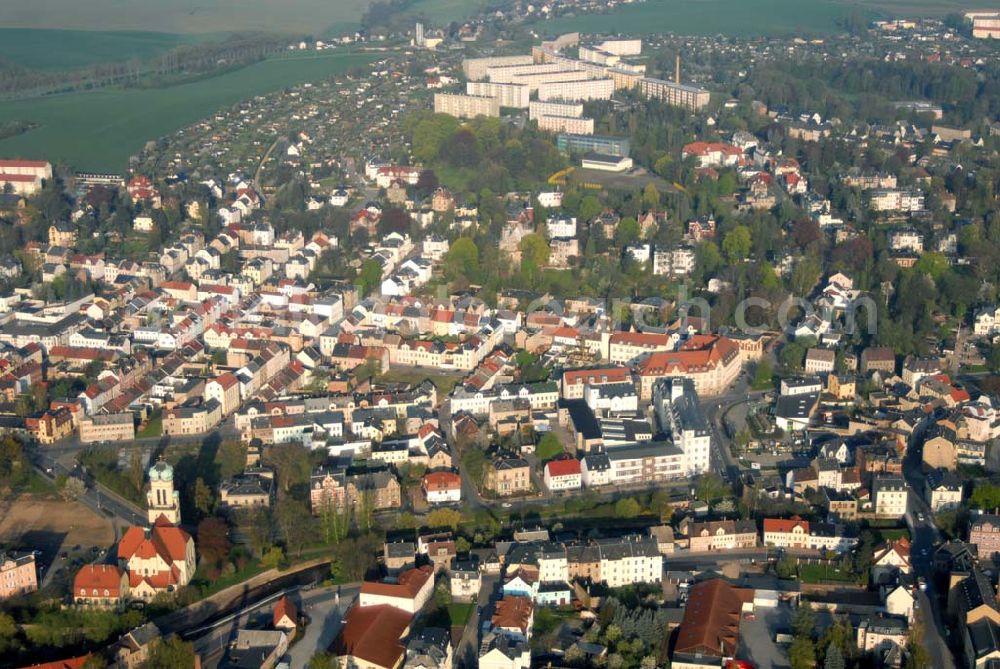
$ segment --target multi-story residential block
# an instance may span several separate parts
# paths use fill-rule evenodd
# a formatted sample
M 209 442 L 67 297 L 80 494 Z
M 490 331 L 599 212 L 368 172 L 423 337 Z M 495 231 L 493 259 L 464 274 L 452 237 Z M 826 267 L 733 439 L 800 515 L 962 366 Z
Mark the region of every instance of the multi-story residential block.
M 500 83 L 481 81 L 469 81 L 466 85 L 466 94 L 470 96 L 481 97 L 497 98 L 501 107 L 506 107 L 522 109 L 529 107 L 530 97 L 530 90 L 527 85 L 516 83 Z
M 710 103 L 710 92 L 702 87 L 659 79 L 644 77 L 639 80 L 639 91 L 645 97 L 660 100 L 671 106 L 676 106 L 694 110 L 699 110 Z
M 487 470 L 483 485 L 486 489 L 499 496 L 508 496 L 528 493 L 532 491 L 532 484 L 530 474 L 530 466 L 525 460 L 515 457 L 501 457 L 487 465 Z
M 979 556 L 984 559 L 1000 553 L 1000 515 L 988 514 L 984 514 L 974 517 L 970 524 L 969 535 L 969 543 L 977 547 Z
M 28 594 L 38 590 L 37 568 L 34 554 L 19 555 L 15 554 L 1 554 L 0 559 L 0 600 Z
M 533 58 L 530 54 L 521 54 L 523 55 L 501 56 L 494 56 L 464 59 L 462 62 L 463 73 L 466 79 L 470 81 L 478 81 L 487 78 L 487 72 L 490 67 L 523 66 L 531 65 L 535 62 Z
M 710 471 L 711 445 L 711 430 L 699 404 L 693 381 L 683 378 L 673 377 L 657 381 L 653 388 L 653 406 L 661 429 L 671 437 L 675 445 L 683 451 L 687 475 L 695 476 Z
M 328 509 L 358 508 L 359 503 L 368 506 L 373 510 L 400 508 L 401 501 L 399 481 L 389 470 L 379 470 L 357 474 L 348 474 L 343 470 L 321 468 L 313 472 L 310 483 L 311 510 L 317 516 Z
M 80 442 L 85 443 L 120 441 L 132 441 L 135 437 L 135 418 L 132 412 L 116 414 L 101 414 L 90 416 L 85 416 L 80 419 Z
M 582 78 L 578 80 L 571 80 L 567 76 L 566 78 L 537 83 L 538 99 L 543 102 L 552 101 L 574 101 L 609 100 L 615 91 L 615 83 L 613 79 L 607 78 Z
M 474 118 L 478 116 L 499 117 L 500 113 L 500 99 L 496 97 L 490 97 L 454 94 L 436 93 L 434 97 L 434 109 L 435 113 L 447 114 L 459 118 Z
M 872 489 L 873 507 L 876 515 L 882 517 L 892 517 L 899 518 L 905 515 L 908 509 L 908 502 L 909 488 L 904 479 L 897 476 L 878 476 L 873 479 Z

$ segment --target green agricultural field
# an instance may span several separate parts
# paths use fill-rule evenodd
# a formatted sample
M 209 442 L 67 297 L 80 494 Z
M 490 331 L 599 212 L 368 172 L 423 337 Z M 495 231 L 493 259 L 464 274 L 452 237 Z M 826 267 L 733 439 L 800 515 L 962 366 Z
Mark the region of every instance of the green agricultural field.
M 442 26 L 454 21 L 462 21 L 488 4 L 486 0 L 418 0 L 406 13 L 413 16 L 422 16 L 436 26 Z
M 4 58 L 28 68 L 47 70 L 60 70 L 81 68 L 97 64 L 128 61 L 133 58 L 147 60 L 178 46 L 210 36 L 189 36 L 169 33 L 124 31 L 117 32 L 109 31 L 51 30 L 0 28 L 0 58 Z
M 356 54 L 306 54 L 269 59 L 251 66 L 193 83 L 154 89 L 110 89 L 89 93 L 74 93 L 0 103 L 0 121 L 17 119 L 35 122 L 38 127 L 26 133 L 0 141 L 0 155 L 7 157 L 31 157 L 65 162 L 77 170 L 124 172 L 130 156 L 136 154 L 146 142 L 175 131 L 193 123 L 217 110 L 247 98 L 306 81 L 316 81 L 341 73 L 354 66 L 370 62 L 375 56 Z
M 35 28 L 112 31 L 138 31 L 155 30 L 167 33 L 209 33 L 259 31 L 322 35 L 333 27 L 358 22 L 372 0 L 252 0 L 248 2 L 237 0 L 135 0 L 124 3 L 120 0 L 31 0 L 30 2 L 4 3 L 1 19 L 5 28 Z
M 879 16 L 941 16 L 964 7 L 958 0 L 868 0 L 864 2 L 853 2 L 849 0 L 814 0 L 807 2 L 792 0 L 648 0 L 639 4 L 624 5 L 609 14 L 586 14 L 537 23 L 544 34 L 559 34 L 567 32 L 652 34 L 670 32 L 681 34 L 709 35 L 722 34 L 741 36 L 807 34 L 825 34 L 837 29 L 837 22 L 856 10 L 871 18 Z
M 796 0 L 648 0 L 644 3 L 625 5 L 608 14 L 586 14 L 542 22 L 536 25 L 546 34 L 559 34 L 567 32 L 648 34 L 671 32 L 679 34 L 709 35 L 722 34 L 741 36 L 792 34 L 821 34 L 835 29 L 836 21 L 849 13 L 849 6 L 836 0 L 813 0 L 807 3 Z

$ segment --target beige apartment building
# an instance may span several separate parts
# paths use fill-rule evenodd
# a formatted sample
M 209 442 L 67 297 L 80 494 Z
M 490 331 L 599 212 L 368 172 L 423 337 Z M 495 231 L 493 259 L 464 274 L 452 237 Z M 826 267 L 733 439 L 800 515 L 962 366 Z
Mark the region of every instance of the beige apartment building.
M 537 101 L 530 101 L 528 107 L 530 120 L 535 120 L 542 116 L 549 116 L 572 117 L 578 118 L 582 117 L 584 109 L 582 103 L 552 102 Z
M 92 443 L 106 441 L 132 441 L 135 437 L 135 423 L 133 413 L 125 413 L 89 416 L 82 418 L 80 422 L 80 439 L 82 443 Z
M 495 97 L 499 99 L 499 106 L 523 109 L 529 107 L 530 99 L 529 86 L 522 84 L 512 84 L 481 81 L 469 81 L 466 85 L 466 94 L 470 96 L 483 97 Z
M 38 585 L 36 564 L 34 555 L 11 555 L 0 555 L 0 600 L 31 593 L 37 591 Z
M 530 467 L 527 462 L 519 458 L 505 458 L 488 465 L 483 487 L 499 496 L 507 496 L 527 493 L 532 491 L 530 475 Z
M 676 106 L 694 110 L 698 110 L 709 104 L 711 94 L 705 89 L 697 86 L 646 77 L 639 80 L 640 93 L 645 97 L 660 100 L 671 106 Z
M 534 117 L 539 129 L 551 132 L 562 133 L 568 133 L 580 135 L 590 135 L 594 134 L 594 119 L 562 116 L 544 115 Z
M 474 118 L 478 116 L 499 117 L 500 113 L 500 100 L 496 97 L 490 97 L 454 94 L 436 93 L 434 97 L 434 112 L 448 115 L 458 118 Z
M 477 81 L 485 79 L 487 75 L 487 70 L 492 67 L 517 66 L 531 65 L 535 62 L 531 54 L 523 54 L 522 55 L 504 56 L 493 56 L 489 57 L 465 59 L 462 64 L 464 77 L 470 81 Z
M 587 78 L 585 79 L 564 79 L 539 83 L 537 88 L 539 101 L 566 100 L 575 101 L 586 100 L 611 99 L 615 89 L 614 79 L 606 78 L 595 79 Z

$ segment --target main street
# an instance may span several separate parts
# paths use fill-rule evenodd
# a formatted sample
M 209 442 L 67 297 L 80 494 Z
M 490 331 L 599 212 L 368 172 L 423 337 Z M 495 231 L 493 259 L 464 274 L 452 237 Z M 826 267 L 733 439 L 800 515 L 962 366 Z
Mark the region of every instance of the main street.
M 924 419 L 911 433 L 903 463 L 903 473 L 909 487 L 908 508 L 905 519 L 910 529 L 911 541 L 911 562 L 916 575 L 923 578 L 926 585 L 926 591 L 918 590 L 916 599 L 924 629 L 923 644 L 930 657 L 931 665 L 939 669 L 955 669 L 954 656 L 945 640 L 946 626 L 941 613 L 943 606 L 934 585 L 933 552 L 942 539 L 933 519 L 933 514 L 923 495 L 924 477 L 922 466 L 922 446 L 923 436 L 928 426 L 928 420 Z

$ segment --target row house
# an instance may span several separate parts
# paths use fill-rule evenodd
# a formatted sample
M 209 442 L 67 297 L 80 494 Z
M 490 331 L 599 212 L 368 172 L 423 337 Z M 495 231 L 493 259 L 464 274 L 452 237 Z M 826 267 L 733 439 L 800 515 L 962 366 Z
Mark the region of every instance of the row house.
M 745 520 L 724 520 L 720 521 L 693 522 L 689 521 L 680 528 L 687 532 L 689 544 L 689 550 L 693 552 L 705 552 L 754 548 L 758 543 L 758 534 L 756 525 L 753 521 Z
M 763 540 L 765 545 L 781 548 L 806 549 L 840 552 L 850 550 L 857 542 L 857 538 L 845 536 L 842 527 L 828 523 L 811 523 L 796 517 L 789 519 L 778 519 L 766 518 L 763 522 Z

